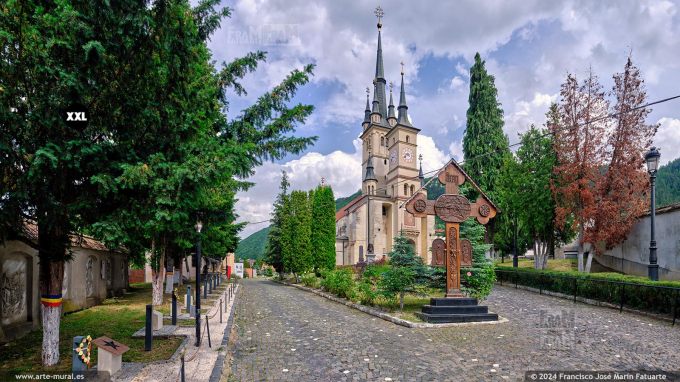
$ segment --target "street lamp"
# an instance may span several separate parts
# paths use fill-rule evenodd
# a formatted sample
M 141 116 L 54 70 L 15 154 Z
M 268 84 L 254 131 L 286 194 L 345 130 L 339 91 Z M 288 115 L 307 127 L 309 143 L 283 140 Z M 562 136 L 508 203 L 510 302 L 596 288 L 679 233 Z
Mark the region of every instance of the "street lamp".
M 201 302 L 200 304 L 201 292 L 200 270 L 201 264 L 201 235 L 200 235 L 203 225 L 200 219 L 198 219 L 195 225 L 195 228 L 198 235 L 196 245 L 195 264 L 196 270 L 196 274 L 195 278 L 196 284 L 195 290 L 196 294 L 195 301 L 195 319 L 196 341 L 195 346 L 200 346 L 201 339 L 200 318 L 200 312 Z
M 658 268 L 656 250 L 657 250 L 655 236 L 655 181 L 660 155 L 660 151 L 655 147 L 653 147 L 645 154 L 645 158 L 648 172 L 650 176 L 651 198 L 650 206 L 651 220 L 650 243 L 650 248 L 648 271 L 649 278 L 654 281 L 658 281 Z

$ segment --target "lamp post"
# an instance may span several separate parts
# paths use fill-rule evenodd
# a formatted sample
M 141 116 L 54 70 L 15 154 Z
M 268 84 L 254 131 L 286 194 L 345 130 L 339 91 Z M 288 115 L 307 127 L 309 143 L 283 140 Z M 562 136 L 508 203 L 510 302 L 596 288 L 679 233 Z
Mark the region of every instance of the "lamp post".
M 648 269 L 648 275 L 650 280 L 654 281 L 658 281 L 658 267 L 656 249 L 657 251 L 655 236 L 655 182 L 660 154 L 659 150 L 655 147 L 653 147 L 645 154 L 645 158 L 648 172 L 650 176 L 651 197 L 650 206 L 651 221 L 649 262 Z
M 201 333 L 200 324 L 201 290 L 201 282 L 200 278 L 201 270 L 200 271 L 201 263 L 201 232 L 203 225 L 200 219 L 196 223 L 195 228 L 198 235 L 196 245 L 196 252 L 195 256 L 196 264 L 196 275 L 195 279 L 196 283 L 195 293 L 196 291 L 195 304 L 196 313 L 195 315 L 195 319 L 196 341 L 195 346 L 200 346 L 201 339 L 200 337 Z

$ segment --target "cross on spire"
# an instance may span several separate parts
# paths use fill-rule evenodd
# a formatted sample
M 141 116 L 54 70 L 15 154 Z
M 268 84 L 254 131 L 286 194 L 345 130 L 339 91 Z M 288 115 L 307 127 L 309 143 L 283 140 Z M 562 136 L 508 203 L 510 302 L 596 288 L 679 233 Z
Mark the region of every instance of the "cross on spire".
M 378 29 L 380 29 L 382 25 L 381 22 L 382 17 L 384 16 L 384 12 L 382 8 L 379 6 L 377 6 L 374 12 L 374 13 L 378 20 L 378 24 L 377 25 Z
M 402 61 L 400 62 L 401 68 L 401 74 L 404 75 L 404 62 Z

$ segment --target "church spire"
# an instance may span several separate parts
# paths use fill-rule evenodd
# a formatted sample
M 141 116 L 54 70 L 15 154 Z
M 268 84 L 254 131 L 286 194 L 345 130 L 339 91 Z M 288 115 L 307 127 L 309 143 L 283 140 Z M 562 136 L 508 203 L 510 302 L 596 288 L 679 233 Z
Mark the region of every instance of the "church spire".
M 385 90 L 386 81 L 384 77 L 384 69 L 381 39 L 381 29 L 382 25 L 381 20 L 384 14 L 384 12 L 379 5 L 375 10 L 375 14 L 378 19 L 377 28 L 378 26 L 378 42 L 377 49 L 376 68 L 375 75 L 377 98 L 379 106 L 379 111 L 384 121 L 387 117 Z
M 372 156 L 369 152 L 369 155 L 366 167 L 366 172 L 365 176 L 364 181 L 377 181 L 377 179 L 374 173 L 374 167 L 372 163 Z
M 407 112 L 408 107 L 406 103 L 406 100 L 404 84 L 404 78 L 403 61 L 402 63 L 401 78 L 400 101 L 398 109 L 398 124 L 406 126 L 412 126 L 408 119 Z
M 393 84 L 391 81 L 389 85 L 390 89 L 390 97 L 388 109 L 388 121 L 391 122 L 393 119 L 396 125 L 396 120 L 395 109 L 393 101 L 393 96 L 392 92 Z M 393 125 L 394 124 L 390 123 L 392 127 Z
M 419 175 L 418 177 L 420 182 L 420 186 L 423 187 L 425 182 L 422 167 L 422 154 L 420 154 L 419 157 L 420 166 L 419 171 Z
M 371 110 L 369 102 L 369 97 L 370 91 L 368 87 L 366 87 L 366 100 L 365 115 L 363 123 L 366 124 L 366 123 L 370 123 L 370 118 Z

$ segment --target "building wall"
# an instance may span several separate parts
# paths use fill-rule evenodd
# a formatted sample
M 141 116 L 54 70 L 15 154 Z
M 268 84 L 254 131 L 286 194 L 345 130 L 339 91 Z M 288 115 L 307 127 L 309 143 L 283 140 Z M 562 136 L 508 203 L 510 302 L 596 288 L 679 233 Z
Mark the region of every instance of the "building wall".
M 36 329 L 40 326 L 40 305 L 38 251 L 20 241 L 9 241 L 0 246 L 0 342 L 21 336 L 31 330 Z M 73 259 L 65 264 L 62 293 L 63 303 L 63 312 L 70 312 L 86 308 L 101 303 L 105 298 L 122 294 L 128 286 L 128 268 L 127 259 L 124 254 L 77 247 L 73 247 Z
M 650 233 L 650 216 L 644 216 L 634 225 L 626 240 L 621 244 L 599 256 L 595 256 L 594 260 L 604 266 L 623 273 L 644 276 L 648 276 Z M 680 280 L 680 206 L 665 213 L 658 213 L 655 220 L 657 248 L 657 255 L 659 267 L 659 276 L 661 280 Z

